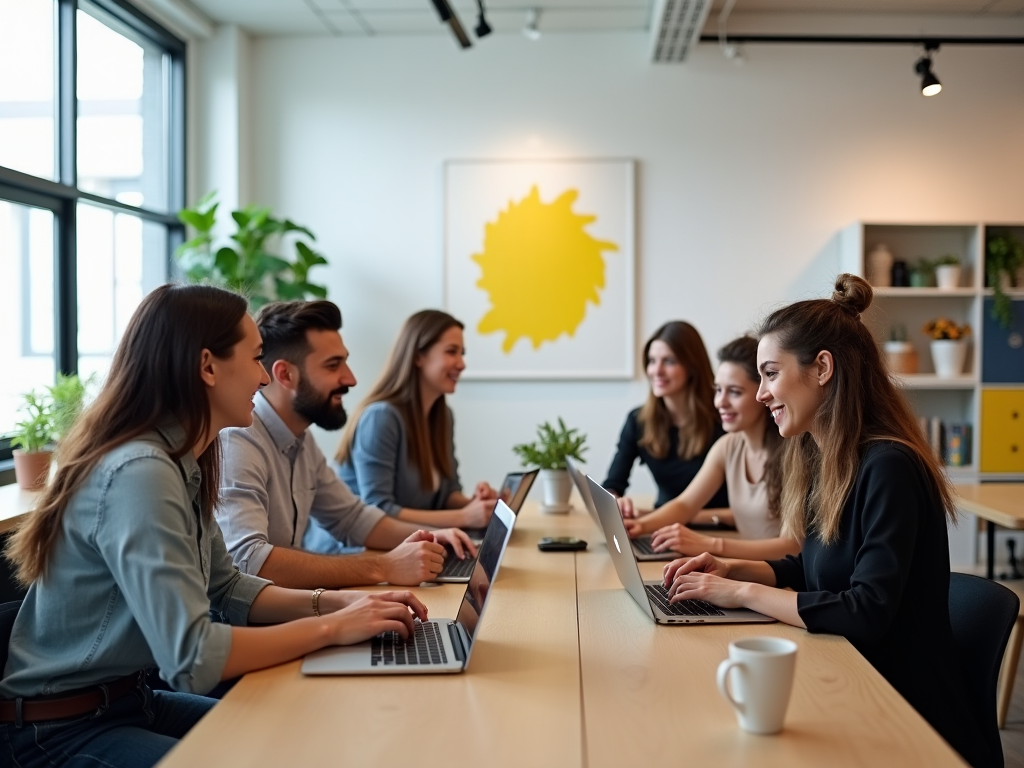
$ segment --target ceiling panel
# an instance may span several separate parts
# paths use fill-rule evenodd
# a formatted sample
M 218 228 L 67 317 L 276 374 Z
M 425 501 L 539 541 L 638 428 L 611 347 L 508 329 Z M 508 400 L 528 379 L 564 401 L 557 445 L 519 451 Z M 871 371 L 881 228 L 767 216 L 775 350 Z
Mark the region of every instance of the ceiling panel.
M 733 9 L 734 13 L 788 12 L 811 13 L 886 13 L 912 15 L 919 14 L 1000 14 L 1019 12 L 1024 4 L 1021 0 L 738 0 Z M 726 0 L 714 0 L 711 13 L 715 14 L 722 9 Z

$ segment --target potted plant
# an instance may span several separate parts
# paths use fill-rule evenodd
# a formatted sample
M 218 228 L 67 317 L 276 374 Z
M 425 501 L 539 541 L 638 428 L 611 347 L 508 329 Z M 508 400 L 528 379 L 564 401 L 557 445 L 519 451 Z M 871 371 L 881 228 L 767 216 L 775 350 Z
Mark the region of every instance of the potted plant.
M 910 286 L 919 288 L 930 287 L 934 284 L 935 276 L 935 264 L 931 261 L 922 257 L 911 269 L 910 274 Z
M 963 372 L 967 349 L 966 338 L 971 332 L 970 326 L 966 324 L 960 325 L 947 318 L 939 318 L 925 324 L 923 330 L 931 339 L 931 352 L 936 375 L 942 378 L 951 378 L 959 375 Z
M 51 444 L 53 440 L 52 403 L 47 395 L 38 393 L 34 390 L 23 395 L 24 401 L 21 410 L 25 417 L 15 425 L 15 431 L 12 441 L 16 480 L 19 487 L 25 490 L 39 490 L 44 486 L 48 477 L 52 455 Z
M 577 429 L 569 429 L 559 416 L 557 429 L 547 422 L 538 426 L 536 442 L 516 445 L 512 449 L 520 458 L 524 467 L 540 467 L 544 501 L 542 507 L 542 511 L 552 513 L 566 513 L 570 510 L 569 499 L 572 487 L 571 480 L 566 469 L 565 458 L 571 457 L 582 461 L 582 455 L 585 451 L 586 436 L 579 433 Z
M 91 376 L 84 382 L 77 374 L 67 375 L 58 372 L 56 383 L 47 388 L 51 400 L 52 418 L 52 431 L 54 440 L 58 442 L 66 435 L 83 408 L 87 387 L 92 380 Z
M 942 256 L 934 262 L 934 268 L 937 287 L 942 290 L 954 290 L 960 286 L 961 272 L 961 266 L 959 257 L 953 254 L 947 254 Z
M 1021 272 L 1024 267 L 1024 245 L 1009 230 L 992 234 L 987 238 L 985 263 L 987 282 L 993 290 L 993 305 L 991 315 L 1004 329 L 1009 329 L 1013 321 L 1013 303 L 1005 291 L 1009 287 L 1023 287 L 1024 277 Z
M 289 234 L 302 235 L 311 240 L 316 239 L 309 230 L 286 219 L 278 219 L 272 216 L 269 208 L 252 205 L 230 213 L 238 229 L 230 238 L 231 243 L 214 250 L 213 232 L 218 205 L 212 192 L 202 198 L 194 208 L 178 211 L 178 219 L 196 230 L 197 235 L 179 247 L 174 254 L 190 282 L 203 282 L 232 290 L 246 297 L 254 310 L 271 301 L 301 299 L 308 297 L 324 298 L 328 295 L 326 287 L 309 281 L 309 272 L 314 266 L 327 264 L 327 260 L 302 240 L 294 240 L 295 254 L 293 260 L 271 252 L 271 245 L 280 245 L 280 237 Z

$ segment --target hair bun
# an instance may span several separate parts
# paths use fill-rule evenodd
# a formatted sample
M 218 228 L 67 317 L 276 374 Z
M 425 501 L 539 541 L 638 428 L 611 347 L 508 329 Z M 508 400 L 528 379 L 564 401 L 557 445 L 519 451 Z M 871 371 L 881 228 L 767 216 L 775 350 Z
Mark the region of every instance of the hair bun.
M 873 291 L 869 283 L 862 278 L 848 273 L 844 273 L 838 276 L 835 283 L 835 289 L 831 298 L 839 307 L 856 316 L 862 314 L 871 304 L 873 297 Z

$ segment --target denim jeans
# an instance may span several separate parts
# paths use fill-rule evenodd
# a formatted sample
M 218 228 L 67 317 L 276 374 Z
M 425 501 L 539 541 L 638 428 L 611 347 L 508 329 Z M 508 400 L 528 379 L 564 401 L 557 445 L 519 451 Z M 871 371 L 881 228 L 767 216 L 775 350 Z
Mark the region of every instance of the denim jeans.
M 20 729 L 10 722 L 0 723 L 0 764 L 21 768 L 148 768 L 158 762 L 218 701 L 207 697 L 162 691 L 152 691 L 147 688 L 143 691 L 135 690 L 115 701 L 105 711 L 90 713 L 66 720 L 25 723 Z

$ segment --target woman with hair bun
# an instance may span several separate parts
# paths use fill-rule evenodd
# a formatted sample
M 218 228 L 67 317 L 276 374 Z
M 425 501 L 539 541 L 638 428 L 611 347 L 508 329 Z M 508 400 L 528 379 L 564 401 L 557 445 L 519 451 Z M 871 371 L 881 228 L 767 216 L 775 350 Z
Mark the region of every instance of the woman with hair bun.
M 837 279 L 831 300 L 800 301 L 772 313 L 759 330 L 758 365 L 762 378 L 758 399 L 768 407 L 785 441 L 781 511 L 785 529 L 806 536 L 801 554 L 767 562 L 720 560 L 706 553 L 685 562 L 679 559 L 665 567 L 665 580 L 674 601 L 699 598 L 723 607 L 747 607 L 810 631 L 844 636 L 972 766 L 1002 764 L 1001 755 L 991 755 L 972 711 L 965 705 L 949 617 L 949 561 L 947 522 L 955 520 L 954 496 L 948 479 L 928 445 L 903 394 L 891 382 L 874 339 L 859 318 L 872 301 L 872 288 L 862 279 L 845 273 Z

